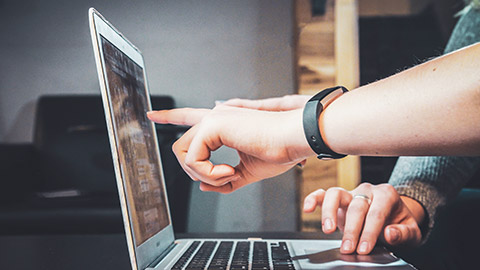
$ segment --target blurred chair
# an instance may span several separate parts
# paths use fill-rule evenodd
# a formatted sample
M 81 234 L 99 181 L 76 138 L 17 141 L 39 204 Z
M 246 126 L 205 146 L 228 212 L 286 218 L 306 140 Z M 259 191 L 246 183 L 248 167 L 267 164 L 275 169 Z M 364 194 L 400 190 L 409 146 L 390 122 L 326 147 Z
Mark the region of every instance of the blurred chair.
M 123 226 L 110 149 L 107 133 L 101 97 L 97 95 L 72 95 L 68 96 L 43 96 L 38 100 L 33 144 L 0 144 L 0 234 L 85 233 L 114 233 L 123 232 Z M 175 232 L 185 232 L 190 194 L 190 181 L 177 162 L 171 150 L 171 145 L 185 129 L 164 125 L 156 126 L 161 155 Z M 152 96 L 152 106 L 156 109 L 172 109 L 175 101 L 169 96 Z

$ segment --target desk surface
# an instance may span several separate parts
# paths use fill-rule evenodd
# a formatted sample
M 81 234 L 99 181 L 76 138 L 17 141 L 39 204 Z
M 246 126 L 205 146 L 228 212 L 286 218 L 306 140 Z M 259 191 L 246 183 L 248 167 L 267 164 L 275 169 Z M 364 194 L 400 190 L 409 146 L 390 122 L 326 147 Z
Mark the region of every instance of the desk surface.
M 28 235 L 0 236 L 0 269 L 16 269 L 20 270 L 27 269 L 47 270 L 65 269 L 74 270 L 78 269 L 85 270 L 103 269 L 130 270 L 130 266 L 126 243 L 125 239 L 123 234 L 112 234 L 108 235 Z M 326 235 L 319 233 L 274 232 L 270 233 L 216 233 L 194 234 L 178 234 L 176 238 L 238 238 L 257 237 L 269 239 L 340 239 L 340 234 Z

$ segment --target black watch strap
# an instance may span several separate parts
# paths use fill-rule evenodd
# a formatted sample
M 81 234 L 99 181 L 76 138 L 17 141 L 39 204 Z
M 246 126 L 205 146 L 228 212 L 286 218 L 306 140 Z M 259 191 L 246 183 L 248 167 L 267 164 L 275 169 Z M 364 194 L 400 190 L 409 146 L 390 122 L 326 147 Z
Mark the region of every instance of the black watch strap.
M 348 91 L 345 87 L 341 86 L 334 87 L 325 89 L 313 96 L 306 104 L 303 113 L 303 125 L 306 138 L 310 146 L 314 151 L 319 159 L 337 159 L 345 157 L 346 155 L 337 153 L 330 149 L 324 142 L 319 130 L 318 121 L 320 114 L 323 110 L 325 105 L 331 100 Z

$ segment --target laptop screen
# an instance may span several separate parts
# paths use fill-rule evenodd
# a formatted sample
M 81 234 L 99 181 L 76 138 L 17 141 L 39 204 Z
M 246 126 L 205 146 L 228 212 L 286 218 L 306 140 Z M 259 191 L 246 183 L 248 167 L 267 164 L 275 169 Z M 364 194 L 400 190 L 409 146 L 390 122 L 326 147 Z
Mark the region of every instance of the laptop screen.
M 146 118 L 146 113 L 149 108 L 149 104 L 145 88 L 145 78 L 143 69 L 100 34 L 106 72 L 107 87 L 110 95 L 110 107 L 120 167 L 126 195 L 128 209 L 136 246 L 140 245 L 169 225 L 169 220 L 166 199 L 163 182 L 163 177 L 155 141 L 154 124 Z

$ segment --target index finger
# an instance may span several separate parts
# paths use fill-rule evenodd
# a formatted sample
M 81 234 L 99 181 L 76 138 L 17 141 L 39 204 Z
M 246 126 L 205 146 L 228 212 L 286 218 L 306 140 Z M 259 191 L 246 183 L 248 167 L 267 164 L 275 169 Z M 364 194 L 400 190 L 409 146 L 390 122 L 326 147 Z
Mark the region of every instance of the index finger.
M 228 106 L 245 108 L 261 110 L 268 111 L 286 111 L 291 110 L 298 109 L 304 106 L 306 102 L 310 99 L 310 96 L 304 95 L 286 95 L 288 96 L 270 98 L 264 99 L 255 100 L 243 99 L 232 99 L 225 102 L 222 104 Z
M 192 126 L 200 122 L 206 114 L 207 115 L 211 110 L 209 109 L 205 109 L 183 108 L 178 109 L 164 110 L 153 111 L 147 112 L 147 117 L 151 120 L 157 123 L 164 124 L 184 125 L 188 126 Z

